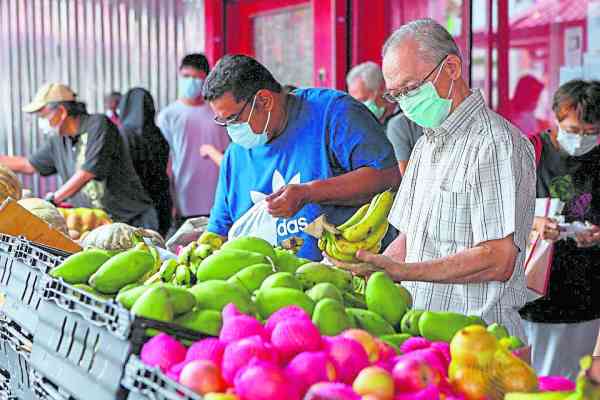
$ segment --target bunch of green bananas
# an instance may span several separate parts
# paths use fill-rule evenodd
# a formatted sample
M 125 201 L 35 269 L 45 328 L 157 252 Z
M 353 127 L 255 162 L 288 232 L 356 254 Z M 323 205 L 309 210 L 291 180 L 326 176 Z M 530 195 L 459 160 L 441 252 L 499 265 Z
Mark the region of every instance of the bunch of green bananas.
M 335 228 L 341 233 L 335 234 L 326 230 L 318 243 L 320 249 L 326 253 L 329 257 L 342 261 L 352 262 L 356 261 L 355 255 L 358 250 L 366 250 L 373 253 L 378 253 L 381 249 L 381 242 L 387 232 L 389 225 L 387 218 L 393 204 L 394 197 L 394 193 L 390 191 L 386 191 L 375 196 L 370 203 L 363 205 L 357 212 L 341 225 Z

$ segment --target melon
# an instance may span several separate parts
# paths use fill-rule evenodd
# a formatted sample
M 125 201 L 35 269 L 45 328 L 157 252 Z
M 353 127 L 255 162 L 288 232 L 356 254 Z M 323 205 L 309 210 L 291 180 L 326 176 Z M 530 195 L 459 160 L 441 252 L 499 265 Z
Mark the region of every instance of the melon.
M 6 198 L 10 197 L 16 200 L 20 200 L 22 195 L 22 188 L 18 177 L 8 168 L 0 163 L 0 203 L 4 201 Z
M 19 205 L 26 209 L 34 215 L 48 223 L 53 228 L 67 235 L 68 235 L 68 228 L 65 219 L 56 207 L 47 201 L 37 198 L 26 198 L 18 201 Z

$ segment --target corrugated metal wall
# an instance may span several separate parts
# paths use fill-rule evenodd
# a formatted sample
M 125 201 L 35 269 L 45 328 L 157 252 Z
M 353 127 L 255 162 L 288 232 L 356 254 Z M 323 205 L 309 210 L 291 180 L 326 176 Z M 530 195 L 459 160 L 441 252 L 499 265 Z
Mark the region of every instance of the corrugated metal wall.
M 44 140 L 35 119 L 21 112 L 22 105 L 32 98 L 36 90 L 45 82 L 65 82 L 77 92 L 79 99 L 87 103 L 89 112 L 103 112 L 103 99 L 105 94 L 113 90 L 125 91 L 134 86 L 146 87 L 152 93 L 159 109 L 175 99 L 176 95 L 178 62 L 185 53 L 204 50 L 204 0 L 0 0 L 0 155 L 28 155 L 35 151 Z M 24 184 L 38 194 L 53 190 L 57 183 L 55 179 L 41 179 L 35 177 L 23 177 Z

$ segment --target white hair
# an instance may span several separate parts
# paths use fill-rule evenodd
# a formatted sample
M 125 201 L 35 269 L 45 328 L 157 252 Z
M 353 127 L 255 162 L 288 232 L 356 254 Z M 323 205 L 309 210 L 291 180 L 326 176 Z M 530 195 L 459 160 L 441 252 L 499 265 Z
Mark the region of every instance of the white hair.
M 429 18 L 425 18 L 412 21 L 402 26 L 398 29 L 388 38 L 383 47 L 382 52 L 383 58 L 391 50 L 397 48 L 405 39 L 410 38 L 414 39 L 419 45 L 419 51 L 421 58 L 430 63 L 435 64 L 439 63 L 443 58 L 451 54 L 457 56 L 462 60 L 460 51 L 456 43 L 448 31 L 441 25 L 435 21 Z
M 384 83 L 384 78 L 380 67 L 377 63 L 370 61 L 365 62 L 355 66 L 348 72 L 347 77 L 347 85 L 350 86 L 357 78 L 361 78 L 368 90 L 374 91 L 378 90 Z

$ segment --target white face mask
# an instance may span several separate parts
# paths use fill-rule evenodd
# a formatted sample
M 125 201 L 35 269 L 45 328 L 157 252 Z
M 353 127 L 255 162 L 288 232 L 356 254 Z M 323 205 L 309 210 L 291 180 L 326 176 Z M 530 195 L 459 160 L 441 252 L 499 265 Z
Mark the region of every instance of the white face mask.
M 38 121 L 38 125 L 43 134 L 48 136 L 59 133 L 58 127 L 52 127 L 48 119 L 44 118 L 39 118 Z
M 572 156 L 580 156 L 590 152 L 592 150 L 598 145 L 598 135 L 581 135 L 568 132 L 559 127 L 557 139 L 558 142 L 565 152 Z

